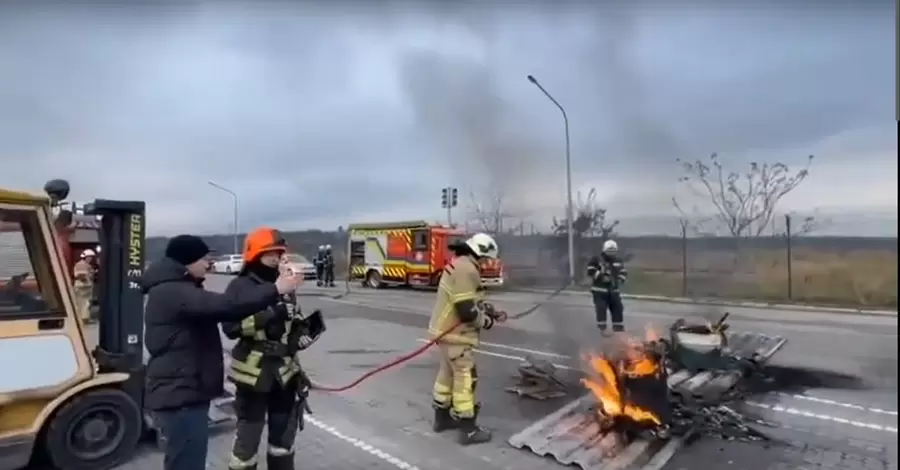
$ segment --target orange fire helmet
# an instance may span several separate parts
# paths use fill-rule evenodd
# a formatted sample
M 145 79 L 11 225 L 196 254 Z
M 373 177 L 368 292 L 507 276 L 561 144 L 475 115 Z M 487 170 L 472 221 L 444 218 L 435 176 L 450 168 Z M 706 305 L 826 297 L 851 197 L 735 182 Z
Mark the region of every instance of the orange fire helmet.
M 285 252 L 287 248 L 286 242 L 280 232 L 274 229 L 266 227 L 262 227 L 250 232 L 245 239 L 242 257 L 245 264 L 250 263 L 258 259 L 263 253 L 273 251 Z

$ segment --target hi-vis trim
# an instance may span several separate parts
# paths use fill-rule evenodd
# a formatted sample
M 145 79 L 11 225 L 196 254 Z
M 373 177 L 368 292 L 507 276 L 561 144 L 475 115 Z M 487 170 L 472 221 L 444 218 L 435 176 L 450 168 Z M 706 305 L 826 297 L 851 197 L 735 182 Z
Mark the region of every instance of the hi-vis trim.
M 381 267 L 381 273 L 383 277 L 405 279 L 406 273 L 406 269 L 403 267 Z M 364 277 L 370 268 L 363 266 L 354 266 L 351 271 L 353 276 L 359 278 Z

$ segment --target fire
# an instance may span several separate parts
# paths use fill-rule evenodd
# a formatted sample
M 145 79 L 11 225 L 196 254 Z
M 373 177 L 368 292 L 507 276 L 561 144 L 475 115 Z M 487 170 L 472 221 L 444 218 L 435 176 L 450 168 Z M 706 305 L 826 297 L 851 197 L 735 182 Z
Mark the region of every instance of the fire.
M 624 382 L 631 378 L 646 378 L 659 376 L 662 371 L 662 365 L 643 350 L 643 342 L 634 338 L 628 338 L 623 352 L 619 358 L 612 358 L 597 354 L 585 356 L 585 361 L 588 368 L 588 375 L 580 381 L 593 395 L 597 400 L 600 417 L 605 420 L 612 420 L 626 418 L 635 423 L 658 426 L 663 424 L 662 420 L 653 412 L 630 401 Z M 659 337 L 648 329 L 647 340 Z

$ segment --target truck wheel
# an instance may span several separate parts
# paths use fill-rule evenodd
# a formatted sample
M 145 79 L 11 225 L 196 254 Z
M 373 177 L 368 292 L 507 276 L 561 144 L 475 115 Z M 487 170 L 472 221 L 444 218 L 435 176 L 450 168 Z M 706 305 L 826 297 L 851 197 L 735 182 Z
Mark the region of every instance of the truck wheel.
M 366 279 L 366 286 L 373 288 L 380 288 L 383 286 L 382 277 L 377 271 L 372 270 L 367 273 Z
M 106 470 L 114 468 L 132 457 L 136 449 L 143 430 L 141 410 L 129 395 L 118 389 L 102 388 L 86 392 L 72 399 L 57 411 L 46 430 L 44 443 L 46 455 L 54 467 L 69 470 Z

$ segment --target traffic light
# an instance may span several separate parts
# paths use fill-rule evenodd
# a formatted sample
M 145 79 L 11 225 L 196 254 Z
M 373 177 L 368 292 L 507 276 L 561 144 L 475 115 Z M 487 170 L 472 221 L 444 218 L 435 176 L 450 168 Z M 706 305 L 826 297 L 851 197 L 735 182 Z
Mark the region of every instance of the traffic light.
M 451 207 L 456 207 L 458 203 L 458 192 L 457 188 L 452 188 L 451 193 Z
M 451 206 L 449 206 L 448 191 L 449 188 L 444 187 L 446 188 L 442 188 L 442 194 L 441 198 L 442 204 L 442 208 L 447 208 Z

